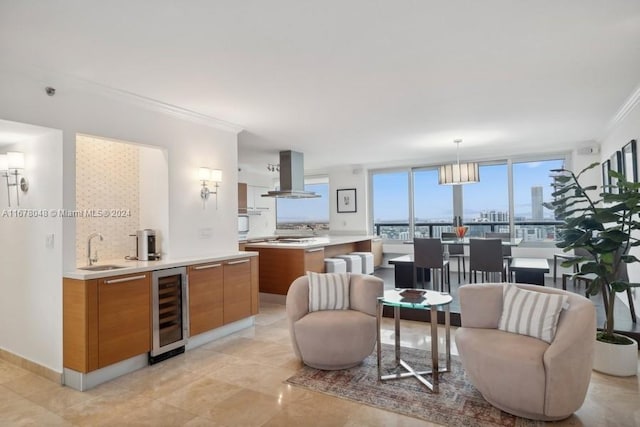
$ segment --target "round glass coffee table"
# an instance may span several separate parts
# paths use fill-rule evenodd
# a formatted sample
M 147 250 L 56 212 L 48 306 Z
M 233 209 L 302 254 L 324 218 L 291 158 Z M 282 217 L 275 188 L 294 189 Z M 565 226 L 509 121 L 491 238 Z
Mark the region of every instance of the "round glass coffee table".
M 449 372 L 451 368 L 450 337 L 450 304 L 453 298 L 448 293 L 419 289 L 394 289 L 385 291 L 383 297 L 379 297 L 377 303 L 377 362 L 378 376 L 381 381 L 404 378 L 415 377 L 434 393 L 438 393 L 438 377 L 440 373 Z M 431 354 L 431 370 L 417 371 L 400 358 L 400 312 L 401 308 L 422 310 L 430 312 Z M 381 337 L 380 329 L 384 306 L 393 307 L 395 327 L 395 358 L 396 366 L 401 366 L 408 372 L 382 375 Z M 438 340 L 438 310 L 441 306 L 444 311 L 446 358 L 446 367 L 439 368 Z M 431 375 L 431 382 L 426 379 L 424 375 Z

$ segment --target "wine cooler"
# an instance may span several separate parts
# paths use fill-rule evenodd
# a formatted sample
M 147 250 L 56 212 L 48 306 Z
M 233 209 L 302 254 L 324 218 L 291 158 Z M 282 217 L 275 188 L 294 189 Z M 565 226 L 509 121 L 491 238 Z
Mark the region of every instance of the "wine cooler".
M 153 343 L 149 358 L 151 364 L 155 363 L 184 352 L 188 334 L 188 321 L 187 280 L 186 267 L 180 267 L 154 271 L 152 275 L 152 303 Z

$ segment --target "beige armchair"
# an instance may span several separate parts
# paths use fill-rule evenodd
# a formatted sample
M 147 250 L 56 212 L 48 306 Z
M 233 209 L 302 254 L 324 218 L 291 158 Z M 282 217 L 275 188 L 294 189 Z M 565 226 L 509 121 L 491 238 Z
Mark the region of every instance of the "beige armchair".
M 382 296 L 384 286 L 382 280 L 374 276 L 350 273 L 349 290 L 350 310 L 329 310 L 309 312 L 309 288 L 307 275 L 300 277 L 292 283 L 287 293 L 286 308 L 292 345 L 296 356 L 306 364 L 317 369 L 330 370 L 346 369 L 357 365 L 373 351 L 376 341 L 376 313 L 377 297 Z
M 557 289 L 533 285 L 497 284 L 463 285 L 459 290 L 462 326 L 456 331 L 455 340 L 463 366 L 471 381 L 489 403 L 509 413 L 526 418 L 549 421 L 567 418 L 583 404 L 591 376 L 596 328 L 595 306 L 587 299 L 579 295 Z M 555 336 L 550 344 L 536 338 L 502 331 L 497 329 L 503 306 L 503 286 L 513 286 L 532 291 L 568 295 L 568 308 L 561 311 Z

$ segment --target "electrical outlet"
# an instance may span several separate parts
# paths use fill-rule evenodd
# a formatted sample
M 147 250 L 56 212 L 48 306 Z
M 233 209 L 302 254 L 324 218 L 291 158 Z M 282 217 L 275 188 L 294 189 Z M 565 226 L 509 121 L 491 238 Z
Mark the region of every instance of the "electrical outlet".
M 213 232 L 212 228 L 203 228 L 199 229 L 199 238 L 202 239 L 211 239 L 213 234 Z

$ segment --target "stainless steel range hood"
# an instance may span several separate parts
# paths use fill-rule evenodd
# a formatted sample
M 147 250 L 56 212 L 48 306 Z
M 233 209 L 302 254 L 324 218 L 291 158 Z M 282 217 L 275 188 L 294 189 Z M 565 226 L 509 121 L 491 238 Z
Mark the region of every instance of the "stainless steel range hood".
M 267 194 L 263 194 L 262 197 L 293 198 L 317 198 L 321 196 L 313 192 L 305 191 L 304 186 L 304 157 L 302 153 L 289 150 L 279 152 L 280 160 L 280 190 L 268 191 Z

